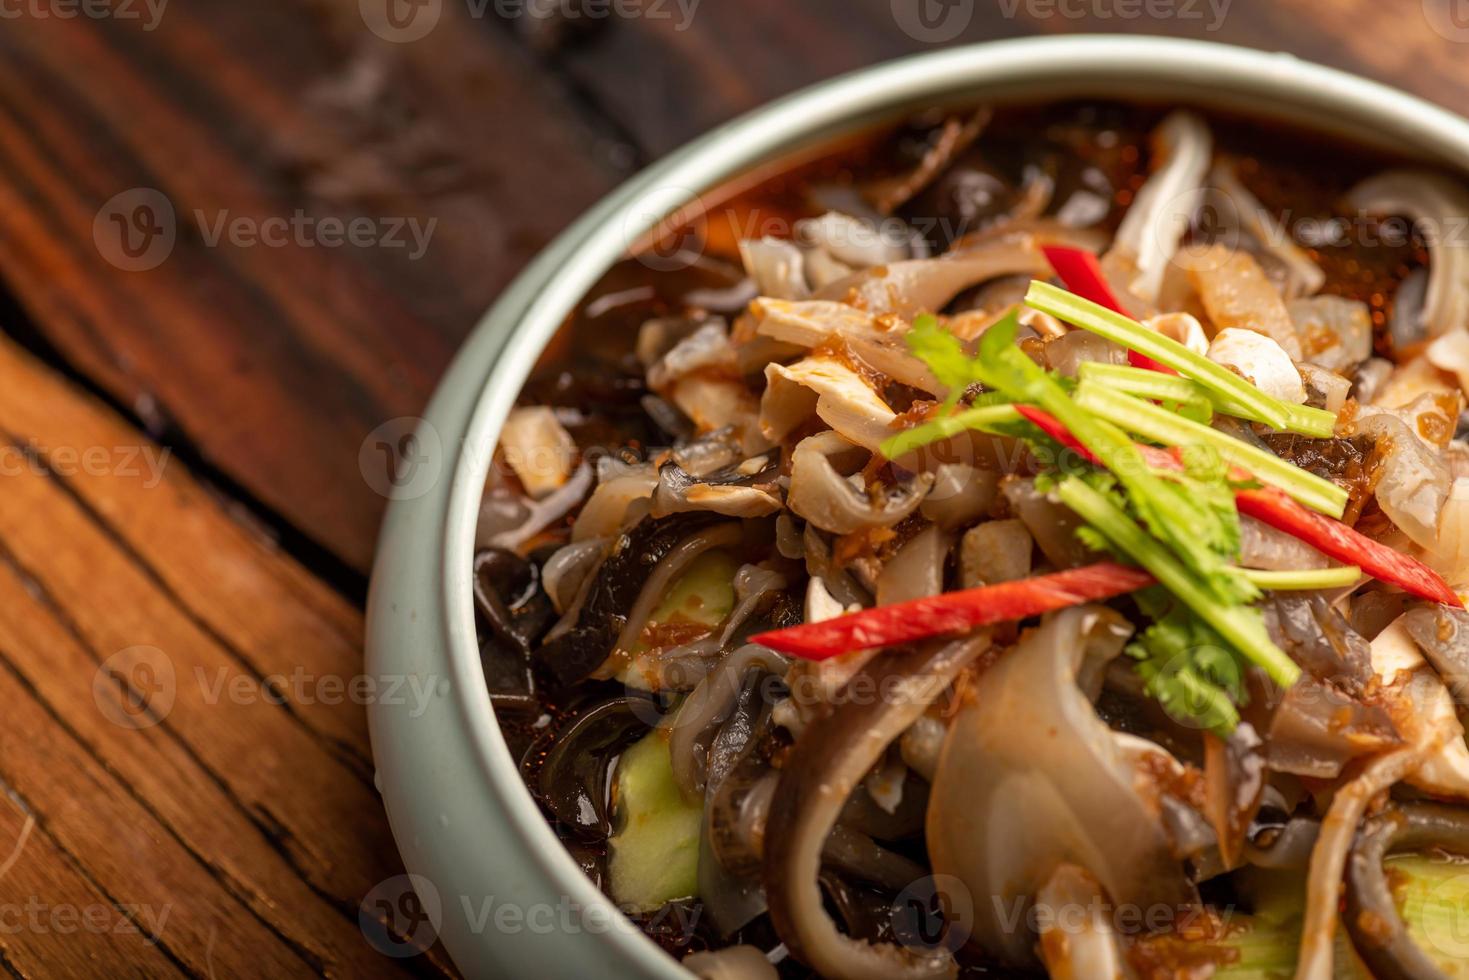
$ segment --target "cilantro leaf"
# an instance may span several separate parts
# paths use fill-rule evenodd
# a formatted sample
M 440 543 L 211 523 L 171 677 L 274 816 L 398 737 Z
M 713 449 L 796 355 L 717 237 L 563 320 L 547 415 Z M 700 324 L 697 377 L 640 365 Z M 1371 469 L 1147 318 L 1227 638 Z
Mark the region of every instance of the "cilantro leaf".
M 905 338 L 909 350 L 925 364 L 936 379 L 949 390 L 941 408 L 941 413 L 946 413 L 954 407 L 970 385 L 981 381 L 977 361 L 970 357 L 959 338 L 943 328 L 936 317 L 930 314 L 923 314 L 916 318 Z
M 1147 690 L 1177 722 L 1226 735 L 1236 727 L 1240 719 L 1235 705 L 1247 702 L 1244 680 L 1246 665 L 1238 654 L 1214 629 L 1157 586 L 1136 595 L 1141 610 L 1156 621 L 1125 648 Z

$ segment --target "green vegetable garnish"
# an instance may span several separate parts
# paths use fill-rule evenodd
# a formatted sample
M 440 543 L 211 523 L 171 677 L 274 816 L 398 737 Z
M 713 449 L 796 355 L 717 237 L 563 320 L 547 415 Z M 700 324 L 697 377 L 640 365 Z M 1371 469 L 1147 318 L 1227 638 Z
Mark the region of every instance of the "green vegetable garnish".
M 1202 387 L 1186 378 L 1145 369 L 1094 362 L 1083 362 L 1078 368 L 1078 376 L 1083 381 L 1091 380 L 1110 388 L 1133 395 L 1163 402 L 1165 407 L 1195 421 L 1206 423 L 1211 419 L 1215 406 Z
M 1261 667 L 1283 690 L 1291 687 L 1299 677 L 1300 668 L 1270 640 L 1260 611 L 1244 605 L 1225 605 L 1217 601 L 1208 583 L 1203 582 L 1158 540 L 1150 536 L 1113 500 L 1078 477 L 1068 477 L 1059 484 L 1057 492 L 1062 502 L 1081 517 L 1114 548 L 1147 570 L 1184 605 L 1211 627 L 1245 658 Z
M 1129 366 L 1084 362 L 1079 367 L 1080 380 L 1093 380 L 1115 390 L 1142 397 L 1180 405 L 1189 410 L 1182 413 L 1196 421 L 1208 422 L 1207 416 L 1197 418 L 1199 401 L 1205 403 L 1210 410 L 1250 420 L 1250 412 L 1228 396 L 1210 391 L 1202 385 L 1187 378 Z M 1334 434 L 1338 416 L 1328 411 L 1280 402 L 1288 417 L 1287 430 L 1318 438 L 1328 438 Z
M 941 414 L 945 414 L 955 406 L 968 387 L 982 380 L 976 370 L 977 362 L 969 356 L 960 340 L 941 326 L 937 318 L 929 313 L 917 316 L 905 337 L 906 343 L 913 354 L 924 361 L 935 378 L 949 390 L 941 409 Z
M 1286 403 L 1267 395 L 1238 375 L 1192 351 L 1183 345 L 1115 312 L 1048 283 L 1033 281 L 1025 299 L 1028 306 L 1110 340 L 1175 370 L 1185 377 L 1199 383 L 1212 396 L 1224 397 L 1248 418 L 1278 429 L 1289 429 L 1292 416 Z
M 1083 465 L 1062 471 L 1054 463 L 1038 477 L 1037 485 L 1052 490 L 1088 524 L 1077 533 L 1095 550 L 1112 552 L 1147 569 L 1161 584 L 1138 598 L 1143 614 L 1154 622 L 1128 648 L 1148 689 L 1174 716 L 1225 734 L 1236 726 L 1245 694 L 1242 679 L 1249 664 L 1257 664 L 1283 688 L 1294 684 L 1300 670 L 1269 638 L 1261 612 L 1249 605 L 1262 594 L 1247 572 L 1235 566 L 1241 543 L 1239 518 L 1229 477 L 1230 455 L 1195 430 L 1230 438 L 1180 414 L 1207 421 L 1215 407 L 1210 389 L 1185 378 L 1141 372 L 1118 375 L 1133 392 L 1165 402 L 1164 408 L 1116 391 L 1102 408 L 1082 395 L 1115 375 L 1086 364 L 1081 386 L 1041 369 L 1016 343 L 1018 320 L 1013 313 L 985 331 L 974 358 L 932 318 L 922 318 L 909 347 L 951 390 L 942 412 L 955 407 L 954 389 L 970 390 L 976 381 L 984 386 L 984 404 L 942 417 L 891 437 L 881 448 L 890 459 L 965 430 L 999 432 L 1025 439 L 1042 462 L 1064 459 L 1051 439 L 1018 412 L 1016 405 L 1033 405 L 1055 417 L 1105 468 Z M 1152 412 L 1182 427 L 1183 470 L 1154 470 L 1127 432 L 1157 431 Z M 1250 457 L 1251 467 L 1324 498 L 1326 491 L 1308 481 L 1334 487 L 1277 459 L 1277 467 L 1261 467 Z
M 1198 585 L 1217 602 L 1229 604 L 1251 601 L 1259 593 L 1229 567 L 1229 560 L 1239 549 L 1238 515 L 1222 471 L 1212 474 L 1194 472 L 1182 475 L 1161 474 L 1150 468 L 1130 438 L 1120 429 L 1067 395 L 1063 387 L 1014 345 L 1017 322 L 1013 316 L 992 326 L 980 341 L 979 371 L 985 384 L 1018 401 L 1035 404 L 1060 420 L 1087 449 L 1105 464 L 1125 490 L 1128 503 L 1147 528 L 1193 575 Z
M 1326 569 L 1274 571 L 1249 569 L 1242 569 L 1242 574 L 1260 589 L 1280 591 L 1330 589 L 1354 586 L 1363 577 L 1361 569 L 1353 566 Z
M 1147 690 L 1173 719 L 1227 736 L 1241 720 L 1235 705 L 1247 700 L 1243 682 L 1245 665 L 1227 642 L 1192 610 L 1172 598 L 1165 589 L 1155 588 L 1137 594 L 1139 609 L 1156 620 L 1127 646 L 1126 653 L 1137 661 L 1136 669 Z
M 1247 469 L 1263 482 L 1277 487 L 1307 506 L 1335 518 L 1342 517 L 1349 497 L 1347 491 L 1276 456 L 1208 426 L 1186 420 L 1150 402 L 1103 387 L 1095 381 L 1085 381 L 1077 389 L 1076 404 L 1107 418 L 1128 431 L 1167 446 L 1202 447 L 1214 451 L 1226 462 Z
M 951 415 L 931 420 L 913 428 L 902 431 L 884 441 L 879 447 L 885 458 L 894 459 L 925 446 L 954 436 L 968 430 L 993 431 L 995 426 L 1023 421 L 1013 405 L 993 405 L 973 408 Z

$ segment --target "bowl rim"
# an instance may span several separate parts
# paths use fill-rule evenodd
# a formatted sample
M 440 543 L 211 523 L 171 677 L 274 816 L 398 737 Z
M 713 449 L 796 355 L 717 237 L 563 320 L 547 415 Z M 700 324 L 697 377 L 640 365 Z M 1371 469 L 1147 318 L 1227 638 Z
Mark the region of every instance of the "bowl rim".
M 496 721 L 479 664 L 470 581 L 476 517 L 499 429 L 537 358 L 566 316 L 631 244 L 702 191 L 794 150 L 917 104 L 951 98 L 1006 100 L 1005 93 L 1090 95 L 1133 88 L 1176 102 L 1261 101 L 1257 113 L 1314 121 L 1318 129 L 1338 124 L 1408 144 L 1410 153 L 1461 166 L 1469 160 L 1469 121 L 1398 89 L 1293 57 L 1201 41 L 1121 35 L 1085 35 L 995 41 L 927 52 L 860 70 L 806 88 L 726 123 L 649 167 L 609 194 L 557 238 L 518 276 L 477 326 L 443 380 L 421 423 L 452 478 L 424 499 L 392 501 L 384 524 L 368 607 L 369 671 L 410 663 L 450 681 L 445 705 L 489 802 L 535 882 L 579 905 L 621 918 L 609 899 L 582 874 L 525 788 Z M 434 831 L 422 814 L 438 809 L 444 822 L 466 788 L 437 786 L 442 800 L 404 800 L 400 787 L 404 755 L 412 759 L 414 736 L 398 713 L 377 704 L 370 706 L 374 751 L 387 778 L 383 789 L 394 831 L 410 871 L 432 879 L 459 858 L 420 840 Z M 688 977 L 675 961 L 633 927 L 573 938 L 598 944 L 644 976 Z M 480 940 L 446 927 L 443 938 L 462 969 L 499 957 Z M 422 574 L 407 583 L 384 569 L 410 549 L 431 549 Z M 410 633 L 422 647 L 411 657 L 398 649 Z M 411 630 L 400 621 L 403 608 L 419 610 Z

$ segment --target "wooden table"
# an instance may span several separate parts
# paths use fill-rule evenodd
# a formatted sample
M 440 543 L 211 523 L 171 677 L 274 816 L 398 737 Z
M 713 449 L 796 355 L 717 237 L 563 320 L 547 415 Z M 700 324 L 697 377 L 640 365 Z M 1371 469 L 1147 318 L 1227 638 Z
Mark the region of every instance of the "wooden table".
M 1469 112 L 1469 1 L 1309 0 L 1175 0 L 1169 20 L 1132 19 L 1133 0 L 950 0 L 949 19 L 905 34 L 889 0 L 704 0 L 619 0 L 608 18 L 609 0 L 550 0 L 586 16 L 529 19 L 520 0 L 426 0 L 437 23 L 386 18 L 379 0 L 151 0 L 6 0 L 0 16 L 0 611 L 0 968 L 16 976 L 451 973 L 441 950 L 408 960 L 381 956 L 358 925 L 362 899 L 401 872 L 373 783 L 361 688 L 362 599 L 383 499 L 358 453 L 374 429 L 420 410 L 453 351 L 505 282 L 575 214 L 640 166 L 721 120 L 819 78 L 926 47 L 941 34 L 968 41 L 1046 32 L 1118 30 L 1203 37 L 1292 52 L 1388 81 Z

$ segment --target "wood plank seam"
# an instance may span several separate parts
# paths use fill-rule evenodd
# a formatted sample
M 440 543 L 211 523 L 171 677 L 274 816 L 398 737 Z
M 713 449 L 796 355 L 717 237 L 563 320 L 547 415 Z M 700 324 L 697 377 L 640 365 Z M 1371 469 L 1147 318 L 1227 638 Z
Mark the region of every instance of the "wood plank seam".
M 30 893 L 37 899 L 43 890 L 51 901 L 77 908 L 109 907 L 104 896 L 74 872 L 59 849 L 44 835 L 34 835 L 35 819 L 17 798 L 0 790 L 0 828 L 14 831 L 14 816 L 24 816 L 5 864 L 5 890 L 8 895 L 25 894 L 28 879 L 33 888 L 37 873 L 44 875 L 44 887 Z M 46 931 L 11 932 L 0 943 L 0 975 L 26 977 L 29 967 L 30 975 L 52 975 L 70 972 L 80 974 L 82 965 L 68 962 L 69 955 L 86 962 L 88 972 L 95 972 L 96 948 L 72 937 L 59 938 Z M 136 930 L 122 938 L 112 929 L 102 940 L 115 954 L 107 969 L 115 976 L 159 977 L 180 975 Z M 111 907 L 111 913 L 121 919 L 121 912 Z M 143 958 L 149 965 L 146 971 L 141 964 Z
M 36 810 L 16 788 L 4 779 L 0 777 L 0 791 L 13 800 L 35 819 L 32 835 L 38 835 L 50 845 L 67 863 L 72 872 L 89 886 L 121 915 L 133 923 L 140 933 L 148 936 L 148 942 L 185 975 L 197 976 L 176 953 L 162 935 L 151 932 L 152 925 L 142 922 L 136 912 L 129 912 L 128 903 L 120 902 L 93 876 L 88 868 L 59 840 L 50 832 L 45 817 L 35 817 Z
M 228 639 L 212 624 L 205 620 L 161 574 L 156 566 L 142 555 L 117 527 L 95 508 L 65 477 L 58 475 L 50 465 L 44 452 L 38 453 L 15 433 L 0 426 L 0 438 L 16 451 L 34 458 L 46 467 L 48 477 L 77 507 L 87 514 L 103 533 L 146 575 L 159 591 L 169 598 L 178 610 L 218 644 L 246 669 L 263 690 L 270 675 L 241 648 Z M 278 704 L 337 754 L 355 770 L 366 786 L 372 785 L 370 756 L 301 713 L 289 699 L 281 698 Z
M 268 673 L 247 654 L 231 642 L 212 624 L 208 622 L 186 603 L 183 597 L 163 579 L 154 565 L 137 552 L 130 542 L 71 485 L 66 478 L 57 474 L 50 466 L 43 453 L 39 460 L 47 466 L 48 476 L 79 508 L 88 515 L 119 549 L 136 564 L 162 594 L 168 597 L 179 611 L 245 668 L 263 691 L 267 689 Z M 320 728 L 309 718 L 302 714 L 288 697 L 270 698 L 314 735 L 356 773 L 365 785 L 373 789 L 373 768 L 369 753 Z M 26 451 L 14 434 L 0 427 L 0 439 L 7 440 L 20 451 Z
M 259 832 L 263 841 L 288 865 L 304 884 L 332 907 L 344 913 L 355 924 L 355 919 L 341 898 L 324 891 L 315 884 L 285 843 L 292 836 L 279 819 L 267 809 L 246 803 L 198 754 L 194 747 L 166 725 L 158 725 L 178 747 Z M 36 591 L 36 601 L 42 603 L 48 613 L 100 667 L 102 661 L 64 609 L 35 579 L 0 539 L 0 565 L 11 568 Z M 0 662 L 25 686 L 34 690 L 34 686 L 20 672 L 9 655 L 0 648 Z M 38 702 L 68 735 L 76 737 L 76 731 L 63 721 L 49 702 L 38 696 Z M 139 804 L 151 812 L 151 806 L 144 797 L 132 791 L 130 783 L 124 780 L 122 784 Z M 215 870 L 215 866 L 201 855 L 196 855 L 206 867 Z M 102 763 L 104 770 L 114 772 L 111 766 Z M 167 823 L 160 820 L 160 824 L 167 828 Z M 180 841 L 186 849 L 193 850 Z
M 89 294 L 84 290 L 59 294 L 54 290 L 45 291 L 45 307 L 35 307 L 35 291 L 23 284 L 53 280 L 65 269 L 65 277 L 80 283 L 96 279 L 96 267 L 103 262 L 89 238 L 85 243 L 68 233 L 68 228 L 94 217 L 78 212 L 65 217 L 50 204 L 52 198 L 66 200 L 73 190 L 53 175 L 76 170 L 68 160 L 57 156 L 38 138 L 54 125 L 54 115 L 30 116 L 17 104 L 4 98 L 5 85 L 0 83 L 0 108 L 16 122 L 16 130 L 33 134 L 24 146 L 7 139 L 4 153 L 9 169 L 30 162 L 30 181 L 9 180 L 1 190 L 8 191 L 12 186 L 50 187 L 45 199 L 33 195 L 3 211 L 13 223 L 43 217 L 49 222 L 44 233 L 23 235 L 38 251 L 47 250 L 47 269 L 33 267 L 33 258 L 5 248 L 7 269 L 33 268 L 34 273 L 9 281 L 24 304 L 38 314 L 48 306 L 71 311 L 69 315 L 44 320 L 69 323 L 85 333 L 84 345 L 68 345 L 79 364 L 91 366 L 104 386 L 121 396 L 140 391 L 140 379 L 126 366 L 128 360 L 114 351 L 105 361 L 99 361 L 95 351 L 113 351 L 113 346 L 102 339 L 96 324 L 110 314 L 104 309 L 79 308 L 76 304 Z M 207 268 L 193 261 L 201 277 L 230 292 L 252 317 L 267 322 L 290 321 L 289 311 L 279 307 L 235 262 L 220 262 L 218 248 L 210 254 Z M 290 334 L 293 355 L 277 358 L 280 366 L 301 375 L 294 380 L 300 385 L 309 385 L 311 379 L 335 373 L 350 389 L 337 391 L 359 414 L 369 406 L 380 406 L 386 402 L 361 388 L 356 378 L 333 371 L 334 357 L 318 346 L 313 351 L 300 345 L 310 338 Z M 198 309 L 148 288 L 124 275 L 113 282 L 116 294 L 112 316 L 118 308 L 152 312 L 154 322 L 190 323 L 197 320 Z M 135 186 L 165 188 L 169 185 L 140 161 L 129 157 L 133 172 L 126 177 Z M 210 445 L 209 433 L 200 431 L 192 418 L 182 418 L 181 427 L 199 447 Z M 275 511 L 283 513 L 282 499 L 267 486 L 256 485 L 253 492 Z M 285 396 L 287 378 L 265 375 L 260 381 L 277 389 L 276 398 Z M 167 408 L 175 403 L 170 392 L 154 384 L 148 390 Z M 364 569 L 369 548 L 355 556 L 358 570 Z M 195 258 L 181 251 L 173 260 L 184 264 Z M 410 400 L 416 404 L 428 396 L 426 387 Z M 108 120 L 96 120 L 98 127 L 106 133 Z M 0 60 L 0 79 L 10 76 Z M 374 407 L 367 417 L 376 418 L 382 410 Z M 13 229 L 5 238 L 21 238 Z M 170 198 L 189 200 L 175 191 Z M 322 425 L 338 425 L 328 417 Z M 80 146 L 73 148 L 73 155 L 84 152 Z M 57 109 L 52 98 L 50 114 Z M 366 425 L 356 439 L 366 434 Z M 154 380 L 167 383 L 166 376 Z M 401 409 L 408 411 L 406 398 Z M 80 206 L 73 196 L 70 203 Z
M 362 625 L 359 613 L 278 550 L 190 475 L 183 461 L 161 457 L 157 448 L 65 380 L 57 378 L 21 350 L 0 339 L 0 372 L 11 376 L 12 384 L 0 388 L 0 416 L 23 452 L 49 462 L 49 447 L 108 446 L 158 455 L 154 477 L 147 481 L 141 472 L 88 471 L 75 467 L 67 473 L 50 472 L 57 488 L 107 534 L 108 541 L 147 574 L 151 585 L 171 595 L 174 605 L 252 666 L 258 679 L 278 678 L 292 668 L 318 674 L 358 675 L 362 667 Z M 348 745 L 366 745 L 365 717 L 359 705 L 310 703 L 297 712 L 309 726 Z M 266 618 L 249 611 L 253 607 L 273 612 Z
M 239 888 L 229 875 L 191 847 L 152 806 L 145 798 L 136 793 L 130 784 L 94 755 L 94 759 L 104 772 L 116 780 L 118 788 L 157 821 L 159 827 L 168 834 L 227 892 L 237 899 L 243 908 L 309 965 L 320 973 L 326 964 L 320 953 L 309 949 L 281 931 L 255 908 L 248 893 Z M 20 671 L 7 651 L 0 647 L 0 668 L 7 672 L 19 687 L 23 689 L 63 732 L 81 748 L 87 747 L 79 735 L 55 710 Z M 0 777 L 0 790 L 10 795 L 34 814 L 35 809 L 18 790 L 5 779 Z M 84 863 L 74 855 L 70 855 L 81 873 L 86 874 Z M 37 820 L 37 830 L 46 831 L 44 820 Z M 0 561 L 9 565 L 9 558 L 0 557 Z M 66 853 L 66 848 L 57 841 L 57 847 Z M 0 758 L 0 771 L 4 766 L 4 760 Z M 180 967 L 191 973 L 180 961 Z
M 241 799 L 187 740 L 170 731 L 168 737 L 177 741 L 179 748 L 212 782 L 233 808 L 242 813 L 264 837 L 266 845 L 290 865 L 299 878 L 304 871 L 291 852 L 281 841 L 292 839 L 283 822 L 265 807 L 252 806 Z M 32 598 L 46 602 L 56 617 L 65 623 L 64 627 L 80 649 L 86 650 L 90 662 L 96 663 L 98 656 L 84 629 L 72 619 L 62 603 L 38 580 L 38 576 L 21 562 L 12 550 L 10 559 L 17 564 L 28 583 L 27 590 Z M 321 889 L 308 879 L 309 887 L 321 897 L 335 904 L 351 920 L 350 903 Z M 39 485 L 52 486 L 58 498 L 75 507 L 69 495 L 60 493 L 53 478 L 42 478 Z M 88 512 L 76 507 L 78 512 L 89 524 L 94 521 Z

